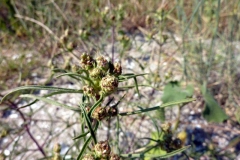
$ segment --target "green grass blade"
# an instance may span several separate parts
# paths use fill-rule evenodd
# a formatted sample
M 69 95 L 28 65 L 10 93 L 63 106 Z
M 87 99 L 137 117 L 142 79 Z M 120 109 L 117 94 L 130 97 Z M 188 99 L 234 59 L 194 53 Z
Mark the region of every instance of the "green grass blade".
M 69 109 L 75 111 L 81 111 L 80 109 L 74 108 L 67 105 L 63 104 L 51 99 L 44 97 L 37 96 L 28 94 L 23 94 L 25 95 L 21 95 L 20 97 L 31 98 L 43 101 L 44 102 L 54 105 L 63 107 L 64 108 Z

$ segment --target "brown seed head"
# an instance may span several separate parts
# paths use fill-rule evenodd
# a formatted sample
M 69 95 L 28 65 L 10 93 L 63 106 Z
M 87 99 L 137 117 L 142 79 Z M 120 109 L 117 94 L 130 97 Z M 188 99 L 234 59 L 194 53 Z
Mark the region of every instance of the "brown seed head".
M 113 75 L 114 73 L 117 77 L 118 76 L 122 74 L 122 68 L 120 64 L 121 63 L 115 63 L 114 66 Z
M 103 93 L 108 95 L 109 94 L 113 93 L 117 88 L 118 86 L 118 79 L 114 76 L 106 75 L 108 76 L 103 77 L 100 83 L 101 88 Z
M 171 149 L 172 149 L 176 150 L 181 148 L 182 146 L 182 141 L 178 138 L 174 139 L 170 144 Z
M 83 53 L 80 58 L 80 63 L 82 67 L 83 68 L 87 70 L 89 70 L 93 68 L 94 66 L 95 61 L 94 60 L 91 56 L 85 53 Z
M 95 160 L 94 156 L 90 154 L 86 154 L 83 158 L 82 160 Z
M 97 67 L 98 67 L 103 70 L 106 71 L 109 69 L 109 61 L 102 56 L 100 56 L 96 58 Z
M 101 141 L 96 144 L 94 149 L 95 149 L 96 156 L 100 158 L 106 158 L 110 155 L 111 151 L 110 145 L 109 145 L 108 141 Z
M 104 75 L 102 70 L 101 69 L 97 67 L 98 68 L 94 68 L 94 69 L 90 71 L 90 77 L 95 80 L 99 80 L 98 79 L 100 80 L 103 76 Z
M 107 115 L 106 108 L 104 107 L 98 106 L 94 111 L 92 115 L 92 119 L 93 118 L 100 121 L 107 117 Z
M 111 160 L 120 160 L 121 159 L 119 155 L 115 154 L 111 154 L 110 159 Z
M 91 97 L 95 97 L 96 93 L 96 92 L 93 87 L 89 86 L 83 86 L 83 93 L 88 96 Z
M 109 107 L 108 106 L 107 111 L 108 116 L 114 117 L 112 116 L 117 116 L 118 112 L 118 108 L 115 106 L 111 106 L 113 107 Z

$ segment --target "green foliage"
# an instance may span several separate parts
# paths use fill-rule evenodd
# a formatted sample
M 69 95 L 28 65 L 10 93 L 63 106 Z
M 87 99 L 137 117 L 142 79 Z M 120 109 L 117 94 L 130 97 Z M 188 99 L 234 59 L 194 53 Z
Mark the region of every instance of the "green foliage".
M 126 86 L 125 90 L 126 89 L 136 87 L 136 92 L 139 93 L 139 87 L 136 77 L 145 75 L 143 74 L 122 74 L 122 69 L 120 64 L 113 65 L 112 63 L 103 57 L 97 58 L 96 60 L 88 54 L 83 53 L 80 60 L 81 68 L 73 73 L 69 72 L 68 70 L 54 69 L 56 71 L 60 71 L 60 75 L 56 77 L 68 76 L 75 79 L 77 77 L 80 79 L 76 79 L 88 85 L 87 88 L 83 86 L 82 90 L 62 88 L 57 87 L 45 86 L 27 86 L 19 87 L 13 90 L 7 94 L 1 99 L 1 103 L 8 101 L 10 96 L 13 95 L 20 94 L 20 97 L 25 98 L 30 98 L 35 100 L 28 104 L 17 109 L 28 107 L 33 104 L 40 100 L 46 103 L 62 107 L 66 109 L 69 109 L 79 113 L 82 120 L 81 123 L 81 128 L 87 126 L 88 130 L 83 132 L 82 134 L 73 138 L 75 140 L 83 140 L 84 144 L 79 153 L 77 159 L 81 160 L 87 148 L 92 148 L 90 143 L 91 139 L 95 145 L 95 150 L 97 157 L 108 157 L 112 156 L 114 157 L 118 157 L 118 155 L 112 153 L 111 150 L 107 150 L 109 154 L 105 155 L 106 151 L 106 147 L 110 149 L 110 146 L 108 145 L 108 141 L 102 142 L 99 149 L 98 143 L 98 139 L 95 133 L 97 132 L 99 125 L 103 119 L 108 118 L 110 113 L 110 116 L 129 116 L 133 114 L 140 114 L 142 113 L 156 110 L 173 105 L 187 103 L 192 101 L 195 99 L 173 99 L 176 101 L 166 103 L 162 105 L 143 109 L 143 107 L 139 107 L 142 109 L 136 111 L 123 113 L 118 113 L 117 106 L 120 101 L 111 109 L 105 109 L 105 107 L 101 107 L 104 99 L 118 90 L 118 82 L 122 82 L 126 81 L 130 79 L 134 79 L 135 86 Z M 140 156 L 149 157 L 170 157 L 174 155 L 187 149 L 189 147 L 184 147 L 177 145 L 176 147 L 172 138 L 172 133 L 168 130 L 164 132 L 161 142 L 161 147 L 163 146 L 167 153 L 163 152 L 159 153 L 159 150 L 154 151 L 154 156 L 142 153 L 138 155 L 125 154 L 120 156 L 125 157 L 136 157 Z M 50 99 L 51 96 L 66 93 L 74 93 L 83 94 L 83 98 L 78 107 L 74 107 L 55 101 L 57 100 Z M 52 92 L 41 97 L 33 94 L 25 94 L 30 93 L 35 90 L 47 90 Z M 98 69 L 93 75 L 92 73 L 97 67 Z M 159 148 L 155 144 L 152 149 L 156 147 Z M 98 150 L 100 149 L 100 151 L 96 151 L 96 145 Z M 169 137 L 165 140 L 164 137 Z M 87 89 L 91 87 L 94 89 Z M 62 72 L 66 72 L 63 75 Z M 174 92 L 169 94 L 175 94 Z M 43 151 L 41 152 L 45 155 Z M 56 153 L 56 158 L 58 155 Z M 90 133 L 90 136 L 87 134 Z M 102 72 L 97 71 L 99 70 Z
M 127 0 L 103 1 L 98 0 L 90 1 L 63 1 L 57 0 L 48 2 L 35 0 L 24 2 L 17 0 L 2 0 L 0 4 L 0 28 L 9 32 L 0 32 L 0 44 L 11 47 L 14 43 L 21 44 L 28 50 L 40 50 L 43 56 L 34 59 L 48 58 L 59 52 L 64 53 L 75 51 L 75 47 L 90 51 L 93 47 L 105 52 L 105 45 L 111 42 L 113 46 L 117 45 L 121 46 L 119 58 L 126 60 L 131 56 L 130 50 L 136 45 L 141 53 L 143 47 L 138 45 L 134 38 L 136 32 L 144 35 L 149 42 L 156 42 L 160 47 L 161 61 L 166 61 L 168 65 L 165 70 L 159 61 L 159 66 L 154 76 L 159 78 L 158 84 L 153 86 L 158 89 L 176 74 L 183 74 L 183 79 L 191 84 L 214 83 L 223 84 L 227 83 L 228 88 L 222 97 L 227 97 L 226 102 L 232 101 L 231 96 L 239 96 L 239 87 L 234 82 L 238 67 L 233 50 L 233 42 L 240 39 L 240 34 L 238 25 L 239 17 L 240 1 L 236 0 L 230 1 L 213 0 L 209 1 L 196 1 L 184 0 L 159 2 L 155 0 L 143 1 L 131 1 Z M 92 146 L 90 142 L 97 143 L 95 133 L 99 128 L 98 120 L 92 120 L 92 115 L 103 101 L 116 92 L 136 88 L 136 93 L 141 96 L 141 88 L 150 86 L 141 84 L 137 77 L 146 75 L 141 73 L 133 74 L 124 74 L 117 76 L 118 82 L 123 84 L 132 78 L 134 82 L 133 86 L 120 85 L 116 91 L 107 85 L 103 92 L 110 91 L 109 93 L 101 97 L 101 86 L 98 80 L 102 78 L 104 69 L 86 72 L 85 68 L 70 71 L 66 67 L 72 67 L 68 61 L 65 69 L 53 68 L 55 79 L 67 75 L 75 83 L 86 84 L 87 88 L 80 90 L 41 86 L 31 86 L 19 87 L 3 97 L 1 101 L 7 103 L 14 101 L 17 97 L 33 99 L 31 103 L 20 107 L 16 110 L 28 107 L 39 101 L 73 110 L 80 115 L 82 133 L 76 133 L 74 145 L 84 144 L 77 159 L 81 159 Z M 184 104 L 192 101 L 193 89 L 191 85 L 184 87 L 177 81 L 171 81 L 164 87 L 161 106 L 137 106 L 142 109 L 116 114 L 120 117 L 134 115 L 145 116 L 146 112 L 155 111 L 161 122 L 165 120 L 165 107 Z M 11 81 L 18 82 L 14 86 L 22 85 L 22 81 L 29 77 L 33 70 L 30 66 L 40 66 L 34 61 L 28 64 L 25 57 L 13 60 L 1 55 L 0 68 L 0 89 L 11 89 L 14 85 L 4 86 Z M 228 118 L 210 92 L 202 91 L 203 98 L 205 102 L 205 109 L 202 114 L 207 121 L 220 123 Z M 55 101 L 52 97 L 61 94 L 71 94 L 84 95 L 79 106 L 71 106 Z M 135 158 L 152 157 L 164 158 L 155 146 L 148 154 L 135 154 L 122 156 Z M 33 94 L 37 90 L 47 90 L 51 92 L 41 97 Z M 163 45 L 168 44 L 173 43 L 175 48 L 173 57 L 171 48 L 165 52 Z M 142 71 L 146 65 L 136 58 L 132 59 L 138 63 Z M 240 123 L 240 108 L 236 108 L 235 117 Z M 176 72 L 164 78 L 158 71 L 169 74 L 169 70 Z M 187 148 L 183 148 L 166 155 L 170 156 Z M 180 67 L 174 68 L 175 62 L 180 63 Z M 206 39 L 210 39 L 210 43 L 204 43 Z M 160 138 L 152 135 L 152 139 Z M 51 41 L 53 36 L 56 41 Z M 109 106 L 101 106 L 107 109 Z M 216 71 L 217 75 L 211 73 Z M 55 44 L 61 45 L 61 47 L 56 46 Z M 93 91 L 98 91 L 95 95 Z M 40 64 L 45 65 L 45 62 Z
M 153 147 L 150 151 L 146 152 L 151 155 L 160 155 L 160 156 L 168 154 L 167 153 L 167 151 L 162 149 L 160 146 L 158 147 Z M 161 141 L 163 140 L 163 135 L 162 133 L 160 138 L 159 135 L 159 133 L 157 132 L 152 132 L 151 135 L 151 139 L 157 140 L 155 139 L 157 139 Z M 150 141 L 150 144 L 149 142 L 148 147 L 156 145 L 156 142 L 152 141 Z M 146 158 L 146 160 L 150 160 L 150 158 Z
M 193 94 L 193 87 L 190 85 L 189 85 L 184 89 L 185 88 L 181 88 L 180 83 L 177 81 L 172 81 L 170 82 L 165 86 L 163 91 L 163 95 L 161 99 L 163 103 L 166 103 L 174 101 L 178 101 L 191 97 Z
M 154 158 L 158 158 L 162 159 L 166 158 L 171 157 L 180 153 L 188 149 L 191 146 L 187 146 L 181 147 L 180 148 L 173 151 L 167 151 L 165 147 L 165 143 L 164 138 L 170 133 L 163 133 L 163 131 L 162 130 L 160 134 L 157 132 L 152 132 L 151 134 L 151 138 L 149 138 L 150 142 L 147 146 L 142 149 L 141 153 L 131 154 L 123 154 L 122 156 L 126 158 L 140 158 L 146 160 L 150 160 Z M 170 143 L 172 142 L 168 142 L 166 143 Z
M 210 122 L 214 122 L 218 123 L 222 122 L 228 118 L 228 116 L 226 114 L 221 108 L 212 95 L 208 90 L 207 92 L 207 89 L 203 87 L 202 91 L 204 102 L 205 100 L 205 108 L 202 114 L 203 114 L 203 116 L 206 120 Z

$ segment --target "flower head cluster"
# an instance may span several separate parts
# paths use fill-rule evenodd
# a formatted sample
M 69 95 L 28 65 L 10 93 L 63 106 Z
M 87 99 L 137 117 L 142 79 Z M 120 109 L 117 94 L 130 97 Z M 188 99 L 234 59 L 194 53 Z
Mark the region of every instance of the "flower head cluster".
M 83 90 L 84 94 L 90 97 L 98 97 L 101 95 L 106 96 L 112 93 L 117 90 L 119 81 L 118 82 L 118 77 L 122 72 L 122 68 L 120 64 L 118 63 L 114 64 L 106 58 L 102 56 L 99 56 L 94 59 L 93 57 L 85 53 L 84 52 L 81 56 L 80 61 L 81 66 L 87 73 L 89 79 L 88 80 L 88 85 L 83 87 Z
M 87 154 L 83 157 L 83 160 L 95 160 L 99 159 L 114 160 L 120 160 L 120 156 L 118 156 L 118 155 L 111 152 L 111 148 L 108 142 L 109 141 L 101 141 L 99 142 L 95 145 L 93 150 L 95 151 L 91 152 L 93 153 Z

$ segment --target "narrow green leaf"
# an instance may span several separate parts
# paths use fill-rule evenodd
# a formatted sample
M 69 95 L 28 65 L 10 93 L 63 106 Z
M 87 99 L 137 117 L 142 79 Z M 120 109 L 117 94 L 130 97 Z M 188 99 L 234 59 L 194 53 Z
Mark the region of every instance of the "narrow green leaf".
M 130 86 L 118 87 L 118 91 L 120 89 L 126 89 L 135 88 L 136 86 L 134 85 Z M 149 85 L 145 85 L 141 84 L 137 86 L 139 86 L 144 87 L 150 87 L 156 89 L 155 87 Z
M 85 137 L 88 133 L 89 135 L 89 130 L 88 132 L 81 134 L 80 135 L 73 138 L 71 139 L 75 140 Z
M 85 137 L 89 132 L 88 130 L 86 133 L 80 134 L 80 135 L 73 138 L 73 140 L 79 139 Z M 99 123 L 97 123 L 94 129 L 94 131 L 95 133 L 99 125 Z
M 138 78 L 134 77 L 135 86 L 138 94 L 140 98 L 140 93 L 139 92 L 137 79 Z
M 99 105 L 103 100 L 103 96 L 101 95 L 98 101 L 93 105 L 88 113 L 89 116 L 91 116 L 93 112 Z
M 51 99 L 43 97 L 32 95 L 28 94 L 24 94 L 24 95 L 19 96 L 21 97 L 30 98 L 37 99 L 50 104 L 63 107 L 64 108 L 69 109 L 75 111 L 82 111 L 80 109 L 74 108 L 67 105 L 63 104 Z
M 87 123 L 88 128 L 90 132 L 92 138 L 93 138 L 95 145 L 97 142 L 97 141 L 94 130 L 92 127 L 92 125 L 89 117 L 88 114 L 87 114 L 85 109 L 83 105 L 80 105 L 81 108 L 83 112 L 83 115 Z
M 117 114 L 120 116 L 126 116 L 136 114 L 138 114 L 151 111 L 160 109 L 166 107 L 175 105 L 184 103 L 188 103 L 193 101 L 197 99 L 193 98 L 188 98 L 190 99 L 186 99 L 174 102 L 170 102 L 165 104 L 160 105 L 162 106 L 157 106 L 150 108 L 138 110 L 130 112 L 125 112 Z
M 52 70 L 53 72 L 60 73 L 67 73 L 67 71 L 63 69 L 56 68 Z
M 68 153 L 72 148 L 78 144 L 80 140 L 78 140 L 74 142 L 68 149 L 63 156 L 63 160 L 65 160 L 65 158 L 68 154 Z
M 187 98 L 189 99 L 185 99 L 171 102 L 166 103 L 161 105 L 161 109 L 162 108 L 166 107 L 180 104 L 184 103 L 188 103 L 197 100 L 194 98 Z
M 85 142 L 77 158 L 77 160 L 81 160 L 85 151 L 88 146 L 88 145 L 90 142 L 92 137 L 90 136 Z
M 27 90 L 42 90 L 57 91 L 73 92 L 80 93 L 82 93 L 82 90 L 67 89 L 65 88 L 56 87 L 46 86 L 41 86 L 34 85 L 30 86 L 24 86 L 13 89 L 12 91 L 7 94 L 1 99 L 1 103 L 6 100 L 7 97 L 9 97 L 9 95 L 13 94 L 13 93 L 22 91 Z
M 158 158 L 168 158 L 180 153 L 186 150 L 192 146 L 190 145 L 183 147 L 179 149 L 166 154 L 167 155 L 164 155 Z
M 135 78 L 139 76 L 147 75 L 149 73 L 145 73 L 143 74 L 124 74 L 119 76 L 119 80 L 122 81 L 127 80 L 131 78 Z
M 65 73 L 61 74 L 55 77 L 58 78 L 64 76 L 76 76 L 88 81 L 93 84 L 94 84 L 92 80 L 90 78 L 80 75 L 82 74 L 72 73 Z
M 61 74 L 55 77 L 58 78 L 64 76 L 68 76 L 78 81 L 81 81 L 81 79 L 77 77 L 76 78 L 76 73 L 74 73 L 74 75 L 71 73 L 65 73 Z
M 49 94 L 42 96 L 45 97 L 50 97 L 54 95 L 62 94 L 66 94 L 67 92 L 67 94 L 72 93 L 81 93 L 83 92 L 79 92 L 79 90 L 75 91 L 71 91 L 73 92 L 67 91 L 63 91 L 53 92 Z M 36 100 L 35 100 L 32 102 L 26 105 L 19 107 L 19 109 L 24 108 L 30 106 L 39 101 L 37 98 Z

